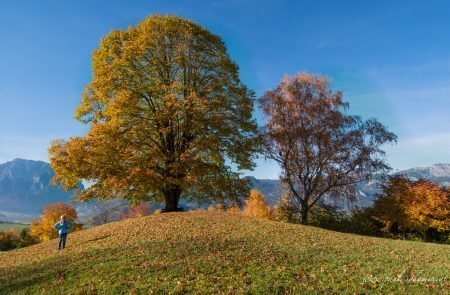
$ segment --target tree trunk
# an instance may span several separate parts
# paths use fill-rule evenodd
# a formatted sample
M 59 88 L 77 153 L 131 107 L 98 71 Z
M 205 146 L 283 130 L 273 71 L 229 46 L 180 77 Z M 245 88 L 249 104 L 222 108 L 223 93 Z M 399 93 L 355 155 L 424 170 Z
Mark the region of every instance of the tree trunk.
M 307 219 L 310 207 L 306 205 L 302 204 L 301 209 L 301 221 L 300 219 L 301 224 L 307 224 Z
M 178 208 L 178 204 L 181 193 L 181 191 L 179 187 L 171 187 L 167 189 L 166 189 L 164 193 L 165 201 L 165 208 L 162 212 L 169 212 L 182 211 L 182 208 Z
M 424 240 L 428 242 L 429 242 L 433 241 L 434 231 L 433 229 L 429 228 L 425 231 L 424 236 Z
M 389 231 L 395 235 L 399 234 L 399 226 L 397 222 L 396 222 L 392 224 Z

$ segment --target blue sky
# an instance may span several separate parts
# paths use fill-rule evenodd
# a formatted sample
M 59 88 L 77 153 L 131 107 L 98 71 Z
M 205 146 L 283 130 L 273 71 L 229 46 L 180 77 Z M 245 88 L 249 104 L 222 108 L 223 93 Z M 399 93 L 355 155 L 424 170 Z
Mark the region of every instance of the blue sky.
M 334 90 L 343 90 L 345 99 L 350 102 L 352 112 L 365 118 L 376 117 L 400 137 L 397 145 L 386 147 L 388 161 L 395 170 L 450 161 L 450 17 L 450 1 L 282 1 L 278 0 L 180 1 L 92 1 L 30 0 L 12 1 L 0 0 L 0 164 L 17 157 L 47 161 L 47 150 L 50 140 L 84 134 L 87 128 L 72 118 L 85 84 L 89 83 L 91 76 L 90 58 L 100 39 L 113 29 L 125 29 L 151 14 L 173 14 L 194 20 L 225 39 L 231 56 L 240 66 L 242 80 L 259 95 L 278 84 L 283 75 L 304 71 L 323 74 L 332 78 Z M 259 160 L 257 169 L 249 174 L 261 178 L 277 178 L 279 170 L 276 164 Z

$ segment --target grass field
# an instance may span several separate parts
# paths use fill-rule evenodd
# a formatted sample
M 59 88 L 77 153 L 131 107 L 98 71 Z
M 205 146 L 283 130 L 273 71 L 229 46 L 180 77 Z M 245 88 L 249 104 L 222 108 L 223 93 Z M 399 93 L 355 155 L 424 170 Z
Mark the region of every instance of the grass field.
M 24 224 L 10 223 L 0 223 L 0 232 L 2 231 L 6 231 L 13 228 L 18 230 L 19 231 L 29 226 Z
M 262 220 L 252 219 L 220 212 L 197 211 L 186 213 L 161 214 L 117 222 L 70 234 L 68 238 L 68 247 L 62 255 L 57 256 L 56 240 L 0 254 L 0 294 L 90 294 L 215 293 L 238 294 L 244 293 L 339 294 L 433 294 L 447 294 L 449 290 L 450 246 L 407 241 L 391 240 L 338 233 L 312 227 Z

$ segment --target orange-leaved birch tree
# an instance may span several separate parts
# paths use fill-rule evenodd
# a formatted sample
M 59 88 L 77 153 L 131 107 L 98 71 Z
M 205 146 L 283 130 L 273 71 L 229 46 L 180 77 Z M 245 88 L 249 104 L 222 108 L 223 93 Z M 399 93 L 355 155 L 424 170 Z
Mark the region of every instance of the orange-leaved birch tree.
M 173 16 L 160 16 L 154 15 L 125 30 L 114 30 L 102 39 L 98 48 L 93 55 L 93 80 L 86 88 L 75 117 L 89 126 L 88 135 L 54 141 L 49 151 L 51 164 L 56 174 L 55 180 L 68 189 L 74 188 L 79 181 L 87 180 L 94 185 L 77 193 L 77 198 L 84 200 L 95 198 L 105 199 L 119 197 L 138 203 L 142 201 L 165 201 L 165 211 L 177 211 L 180 197 L 202 201 L 208 199 L 220 201 L 227 199 L 238 200 L 244 196 L 248 190 L 246 181 L 240 178 L 237 171 L 254 168 L 253 155 L 257 147 L 255 140 L 257 125 L 252 116 L 254 94 L 240 81 L 238 67 L 229 57 L 224 42 L 217 36 L 191 21 Z
M 306 73 L 301 73 L 292 77 L 286 76 L 276 89 L 268 91 L 260 98 L 260 105 L 266 117 L 265 130 L 265 152 L 267 157 L 272 159 L 279 163 L 282 169 L 282 179 L 289 187 L 293 201 L 300 214 L 302 223 L 307 223 L 308 214 L 310 209 L 326 196 L 340 198 L 354 196 L 357 183 L 370 178 L 375 174 L 387 171 L 389 167 L 384 160 L 384 153 L 381 148 L 384 144 L 396 141 L 396 136 L 374 119 L 364 121 L 359 117 L 346 114 L 349 104 L 344 102 L 342 93 L 331 91 L 329 80 L 323 77 Z
M 388 182 L 383 186 L 383 190 L 379 197 L 374 204 L 374 218 L 384 224 L 386 230 L 395 234 L 404 233 L 415 231 L 423 234 L 426 239 L 428 235 L 434 231 L 441 232 L 450 232 L 450 192 L 448 188 L 442 187 L 438 184 L 429 180 L 421 179 L 414 181 L 407 178 L 401 175 L 396 175 L 389 178 Z

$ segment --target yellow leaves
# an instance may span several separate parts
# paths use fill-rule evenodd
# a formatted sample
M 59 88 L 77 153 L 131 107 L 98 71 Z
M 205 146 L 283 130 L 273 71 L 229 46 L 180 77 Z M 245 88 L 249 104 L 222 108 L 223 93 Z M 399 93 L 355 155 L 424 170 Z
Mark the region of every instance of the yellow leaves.
M 104 38 L 92 56 L 93 79 L 84 91 L 81 103 L 76 111 L 76 119 L 89 124 L 90 130 L 86 136 L 53 143 L 49 151 L 51 164 L 56 174 L 55 180 L 67 188 L 74 188 L 80 180 L 88 180 L 96 185 L 80 192 L 79 198 L 85 200 L 95 197 L 120 197 L 137 201 L 164 196 L 164 187 L 176 186 L 184 191 L 195 188 L 195 195 L 214 196 L 221 200 L 238 197 L 215 193 L 206 178 L 237 178 L 237 174 L 232 172 L 228 163 L 233 163 L 241 170 L 253 167 L 252 154 L 256 149 L 253 138 L 257 130 L 256 122 L 252 119 L 253 95 L 240 81 L 237 67 L 230 58 L 221 39 L 191 21 L 172 16 L 154 16 L 143 20 L 140 24 L 122 31 L 113 31 Z M 244 184 L 238 188 L 244 191 Z
M 389 180 L 388 185 L 384 188 L 384 192 L 380 199 L 375 203 L 375 207 L 379 213 L 378 219 L 384 223 L 387 227 L 398 226 L 400 230 L 417 230 L 424 232 L 429 229 L 433 229 L 439 231 L 446 231 L 450 230 L 450 194 L 448 190 L 442 188 L 436 183 L 425 180 L 413 181 L 400 177 L 394 177 Z
M 227 209 L 227 213 L 234 214 L 239 214 L 241 213 L 241 209 L 239 207 L 236 203 L 234 203 Z
M 264 218 L 268 219 L 270 216 L 270 208 L 266 202 L 263 194 L 254 188 L 250 193 L 250 194 L 246 201 L 246 206 L 243 212 L 244 215 L 246 216 L 258 218 Z
M 65 214 L 67 219 L 73 223 L 73 230 L 78 230 L 82 228 L 82 224 L 77 224 L 74 222 L 77 218 L 77 214 L 75 210 L 71 207 L 63 203 L 54 203 L 48 205 L 43 208 L 43 215 L 32 223 L 30 229 L 30 235 L 38 239 L 42 242 L 48 241 L 57 237 L 58 237 L 58 232 L 54 227 L 55 223 L 59 221 L 61 215 Z
M 421 180 L 413 184 L 411 188 L 411 199 L 404 206 L 406 212 L 410 218 L 410 222 L 412 226 L 424 230 L 428 228 L 433 228 L 439 231 L 448 231 L 450 228 L 450 192 L 440 188 L 438 184 L 430 182 L 425 180 Z

